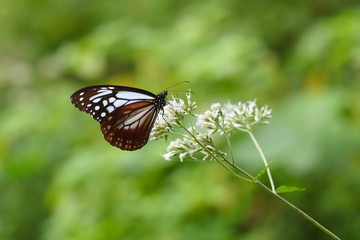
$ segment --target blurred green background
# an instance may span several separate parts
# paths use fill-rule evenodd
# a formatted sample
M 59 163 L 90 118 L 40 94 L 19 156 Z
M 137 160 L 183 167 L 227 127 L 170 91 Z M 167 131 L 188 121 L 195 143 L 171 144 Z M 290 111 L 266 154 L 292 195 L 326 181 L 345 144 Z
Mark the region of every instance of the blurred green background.
M 52 240 L 155 239 L 159 240 L 206 239 L 240 239 L 245 240 L 272 239 L 327 239 L 326 235 L 259 187 L 236 179 L 216 163 L 165 161 L 160 157 L 168 143 L 163 140 L 148 143 L 142 150 L 127 152 L 114 148 L 105 141 L 95 120 L 71 106 L 69 96 L 82 87 L 98 84 L 113 84 L 137 87 L 158 93 L 173 84 L 186 80 L 192 83 L 175 88 L 193 90 L 199 113 L 215 102 L 256 100 L 261 105 L 266 104 L 274 109 L 270 126 L 256 128 L 255 133 L 271 165 L 276 185 L 304 186 L 307 191 L 283 195 L 288 199 L 344 239 L 360 239 L 360 33 L 360 7 L 357 0 L 251 1 L 227 0 L 218 1 L 130 0 L 89 1 L 79 0 L 0 0 L 0 240 Z M 236 133 L 232 139 L 238 164 L 255 174 L 264 166 L 246 134 Z M 224 140 L 219 139 L 219 146 L 225 146 Z

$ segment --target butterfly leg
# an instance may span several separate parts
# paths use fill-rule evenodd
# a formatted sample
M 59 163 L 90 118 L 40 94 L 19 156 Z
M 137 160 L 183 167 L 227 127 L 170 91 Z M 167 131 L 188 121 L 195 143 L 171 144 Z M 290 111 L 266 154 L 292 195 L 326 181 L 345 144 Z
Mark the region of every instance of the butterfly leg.
M 162 117 L 163 119 L 167 124 L 171 130 L 172 131 L 174 132 L 174 130 L 172 126 L 168 123 L 164 117 L 164 110 L 162 110 Z

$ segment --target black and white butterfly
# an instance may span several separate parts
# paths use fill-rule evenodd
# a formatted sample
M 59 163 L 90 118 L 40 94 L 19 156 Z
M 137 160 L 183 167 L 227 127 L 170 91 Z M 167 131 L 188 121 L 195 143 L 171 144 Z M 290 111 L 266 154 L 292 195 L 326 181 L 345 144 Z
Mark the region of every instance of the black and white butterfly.
M 132 151 L 142 148 L 148 141 L 151 131 L 159 112 L 162 111 L 166 103 L 166 97 L 168 92 L 164 91 L 157 95 L 141 89 L 123 86 L 109 85 L 98 85 L 84 88 L 77 91 L 71 96 L 71 102 L 80 110 L 87 113 L 100 123 L 102 132 L 106 140 L 112 145 L 124 150 Z

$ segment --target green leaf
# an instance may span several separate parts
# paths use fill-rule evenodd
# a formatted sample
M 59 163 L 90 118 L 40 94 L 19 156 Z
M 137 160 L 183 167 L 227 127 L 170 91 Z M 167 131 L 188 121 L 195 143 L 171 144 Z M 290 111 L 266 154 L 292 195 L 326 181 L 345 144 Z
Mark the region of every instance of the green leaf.
M 266 171 L 269 166 L 270 166 L 271 162 L 257 174 L 251 182 L 253 182 L 253 183 L 257 181 Z
M 304 188 L 293 187 L 289 186 L 283 185 L 281 186 L 276 189 L 276 193 L 294 192 L 298 192 L 303 191 L 306 189 Z

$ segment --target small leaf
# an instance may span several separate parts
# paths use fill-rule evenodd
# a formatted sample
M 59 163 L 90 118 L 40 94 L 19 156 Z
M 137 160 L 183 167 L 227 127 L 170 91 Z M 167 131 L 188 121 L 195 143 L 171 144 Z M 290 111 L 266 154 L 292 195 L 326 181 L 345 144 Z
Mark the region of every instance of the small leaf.
M 306 189 L 304 188 L 293 187 L 289 186 L 283 185 L 281 186 L 276 189 L 276 193 L 294 192 L 304 191 Z
M 271 162 L 257 174 L 251 182 L 253 182 L 253 183 L 257 181 L 266 171 L 269 166 L 270 166 Z

